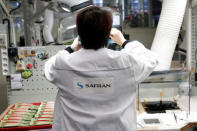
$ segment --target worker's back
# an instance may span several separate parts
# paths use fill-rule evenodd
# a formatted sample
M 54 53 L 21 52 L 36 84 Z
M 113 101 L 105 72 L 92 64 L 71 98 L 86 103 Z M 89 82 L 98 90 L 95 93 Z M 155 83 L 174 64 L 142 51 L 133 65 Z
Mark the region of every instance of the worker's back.
M 59 88 L 58 96 L 56 102 L 55 116 L 53 128 L 58 131 L 132 131 L 136 131 L 135 104 L 135 90 L 136 86 L 132 71 L 130 66 L 125 60 L 127 59 L 119 52 L 112 51 L 103 48 L 97 51 L 91 50 L 85 50 L 83 49 L 77 52 L 72 54 L 69 58 L 65 60 L 63 55 L 57 59 L 57 84 L 56 84 Z
M 149 75 L 153 69 L 157 65 L 157 61 L 151 52 L 138 42 L 132 42 L 127 45 L 123 51 L 115 51 L 104 48 L 96 50 L 90 50 L 82 49 L 71 54 L 66 51 L 61 51 L 53 57 L 46 63 L 45 72 L 47 79 L 53 82 L 59 89 L 55 103 L 55 109 L 53 127 L 53 131 L 136 131 L 136 114 L 135 109 L 136 103 L 136 87 L 139 81 L 140 81 Z

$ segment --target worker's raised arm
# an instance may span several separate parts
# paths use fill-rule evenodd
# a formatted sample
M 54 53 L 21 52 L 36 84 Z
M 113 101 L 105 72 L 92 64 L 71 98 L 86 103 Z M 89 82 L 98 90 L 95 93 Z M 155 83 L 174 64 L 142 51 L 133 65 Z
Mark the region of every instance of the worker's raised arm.
M 70 53 L 75 52 L 73 51 L 78 51 L 81 47 L 78 42 L 78 38 L 77 38 L 73 41 L 72 45 L 68 47 L 64 50 L 59 51 L 56 55 L 52 56 L 45 64 L 44 69 L 44 74 L 47 79 L 52 82 L 55 80 L 55 76 L 54 74 L 56 73 L 56 69 L 59 67 L 56 66 L 56 62 L 58 58 L 63 57 L 66 59 L 66 57 L 68 57 Z
M 135 79 L 138 83 L 141 82 L 148 77 L 153 70 L 158 64 L 158 61 L 155 54 L 149 50 L 144 47 L 144 45 L 137 41 L 135 41 L 127 43 L 122 51 L 126 53 L 130 56 L 130 60 L 134 70 L 134 73 Z
M 48 80 L 52 82 L 54 81 L 55 66 L 55 64 L 57 53 L 56 55 L 51 57 L 50 59 L 49 57 L 49 61 L 48 59 L 46 63 L 45 61 L 44 71 L 44 75 L 46 78 Z
M 118 44 L 123 47 L 122 52 L 123 52 L 129 55 L 129 59 L 130 63 L 133 68 L 135 79 L 138 83 L 142 81 L 148 77 L 153 70 L 158 64 L 158 61 L 155 54 L 149 50 L 144 47 L 144 45 L 137 41 L 130 42 L 125 40 L 124 36 L 122 34 L 119 30 L 113 28 L 111 32 L 111 33 L 110 37 Z

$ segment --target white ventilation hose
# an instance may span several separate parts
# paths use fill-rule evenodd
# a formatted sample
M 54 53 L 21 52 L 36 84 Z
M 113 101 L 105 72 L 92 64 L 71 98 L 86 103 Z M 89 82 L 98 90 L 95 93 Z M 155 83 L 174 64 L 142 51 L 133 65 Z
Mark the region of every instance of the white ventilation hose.
M 155 69 L 155 71 L 160 71 L 169 70 L 176 45 L 177 42 L 180 29 L 183 19 L 186 6 L 187 2 L 187 0 L 163 0 L 162 6 L 162 10 L 159 21 L 155 36 L 151 49 L 151 50 L 157 54 L 159 62 L 159 64 Z
M 45 10 L 44 23 L 43 36 L 46 43 L 53 43 L 54 41 L 54 39 L 51 32 L 52 32 L 53 25 L 54 21 L 54 15 L 53 11 L 47 9 Z

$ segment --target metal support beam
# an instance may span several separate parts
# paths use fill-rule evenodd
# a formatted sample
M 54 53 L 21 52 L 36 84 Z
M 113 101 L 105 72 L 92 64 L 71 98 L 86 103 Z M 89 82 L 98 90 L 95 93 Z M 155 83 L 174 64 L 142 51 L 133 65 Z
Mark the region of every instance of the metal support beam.
M 191 66 L 194 68 L 194 71 L 191 77 L 191 81 L 192 87 L 195 87 L 196 86 L 195 81 L 195 75 L 197 67 L 196 66 L 196 52 L 197 48 L 196 47 L 197 43 L 196 39 L 197 41 L 196 37 L 197 39 L 197 32 L 196 34 L 197 28 L 197 11 L 196 13 L 197 9 L 197 6 L 194 7 L 196 8 L 192 8 L 191 15 L 191 60 L 192 58 L 191 62 Z
M 10 17 L 9 12 L 2 0 L 0 0 L 0 5 L 7 16 Z
M 125 16 L 131 15 L 130 14 L 130 9 L 128 0 L 124 0 L 124 10 Z
M 28 1 L 27 0 L 23 0 L 22 3 L 23 12 L 24 20 L 24 32 L 25 42 L 25 46 L 31 46 L 32 32 L 31 34 L 32 23 L 33 22 L 29 21 L 30 16 L 31 18 L 31 13 L 29 9 Z
M 119 5 L 120 12 L 119 10 L 120 16 L 120 21 L 121 31 L 124 31 L 122 30 L 123 28 L 123 16 L 122 15 L 123 11 L 122 13 L 123 9 L 122 4 L 122 0 L 117 1 L 120 2 L 118 3 Z
M 149 27 L 152 28 L 152 0 L 150 0 L 148 1 L 149 13 Z
M 139 20 L 142 27 L 144 27 L 144 0 L 139 0 L 139 6 L 140 4 L 139 13 L 141 17 L 140 20 Z

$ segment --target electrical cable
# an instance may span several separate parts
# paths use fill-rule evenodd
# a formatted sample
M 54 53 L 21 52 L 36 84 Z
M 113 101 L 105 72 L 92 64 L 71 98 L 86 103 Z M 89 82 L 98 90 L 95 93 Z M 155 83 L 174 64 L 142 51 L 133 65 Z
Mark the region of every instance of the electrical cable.
M 10 46 L 11 42 L 11 33 L 10 28 L 11 30 L 10 20 L 8 18 L 4 18 L 3 21 L 3 23 L 4 25 L 6 20 L 8 24 L 8 38 L 9 44 L 8 44 L 10 48 L 11 44 Z
M 10 14 L 21 7 L 21 3 L 19 1 L 19 5 L 15 8 L 11 10 L 10 10 L 9 14 Z

